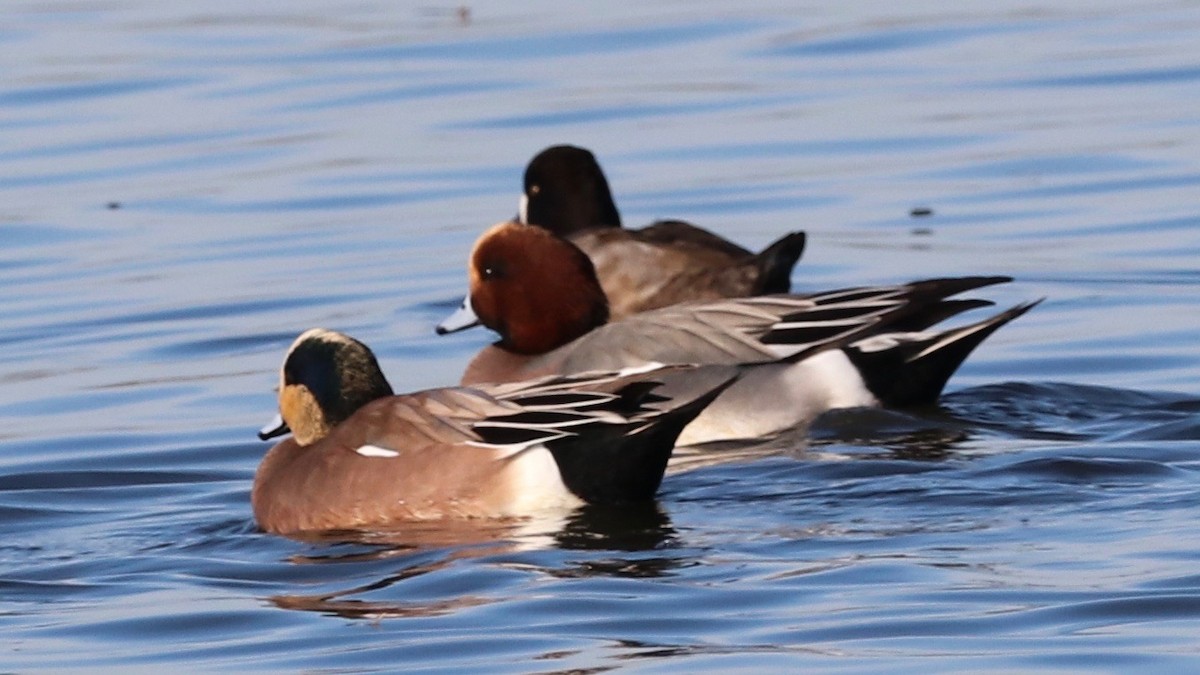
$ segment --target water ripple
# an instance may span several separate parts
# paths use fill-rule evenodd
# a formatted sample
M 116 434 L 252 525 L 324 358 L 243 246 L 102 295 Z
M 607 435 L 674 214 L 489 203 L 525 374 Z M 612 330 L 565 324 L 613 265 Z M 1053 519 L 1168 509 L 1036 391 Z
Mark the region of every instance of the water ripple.
M 806 40 L 799 44 L 790 44 L 778 46 L 764 52 L 768 56 L 803 57 L 830 57 L 868 54 L 937 47 L 952 43 L 984 36 L 990 36 L 1027 30 L 1037 24 L 1026 23 L 1006 25 L 986 24 L 931 27 L 927 28 L 895 27 L 884 29 L 869 29 L 861 34 L 837 38 Z
M 1200 398 L 1195 137 L 1200 12 L 1186 2 L 1035 7 L 1007 0 L 981 5 L 842 3 L 804 12 L 764 3 L 565 7 L 546 2 L 461 8 L 302 0 L 270 9 L 247 3 L 40 3 L 12 7 L 0 36 L 8 86 L 0 92 L 0 223 L 0 591 L 5 670 L 429 670 L 594 672 L 619 668 L 682 671 L 1074 670 L 1190 671 L 1199 635 Z M 579 143 L 598 153 L 626 219 L 680 216 L 748 245 L 803 226 L 810 239 L 794 285 L 806 289 L 955 274 L 1010 273 L 1019 280 L 988 295 L 1004 305 L 1047 295 L 1047 303 L 988 339 L 955 376 L 938 405 L 915 410 L 839 410 L 781 438 L 707 449 L 671 470 L 655 502 L 639 508 L 585 509 L 524 521 L 434 522 L 291 539 L 260 532 L 250 510 L 252 476 L 268 447 L 253 434 L 277 409 L 278 364 L 294 335 L 311 324 L 348 330 L 372 345 L 397 386 L 440 386 L 456 382 L 466 361 L 495 336 L 434 337 L 430 325 L 462 297 L 465 255 L 484 226 L 512 214 L 526 159 L 550 143 Z
M 1050 87 L 1097 87 L 1120 86 L 1148 86 L 1168 84 L 1188 84 L 1200 79 L 1200 67 L 1179 67 L 1177 68 L 1130 70 L 1104 73 L 1093 73 L 1031 79 L 1016 83 L 1015 86 Z
M 401 61 L 413 59 L 478 60 L 504 59 L 508 60 L 565 58 L 654 49 L 738 34 L 757 28 L 762 23 L 755 21 L 736 20 L 729 21 L 666 25 L 638 28 L 595 31 L 570 31 L 539 35 L 525 35 L 520 37 L 364 48 L 326 53 L 308 58 L 346 60 L 394 60 Z
M 191 78 L 164 78 L 133 80 L 118 80 L 26 88 L 0 92 L 0 106 L 10 106 L 14 107 L 69 103 L 91 99 L 130 95 L 156 90 L 174 88 L 194 84 L 198 80 Z

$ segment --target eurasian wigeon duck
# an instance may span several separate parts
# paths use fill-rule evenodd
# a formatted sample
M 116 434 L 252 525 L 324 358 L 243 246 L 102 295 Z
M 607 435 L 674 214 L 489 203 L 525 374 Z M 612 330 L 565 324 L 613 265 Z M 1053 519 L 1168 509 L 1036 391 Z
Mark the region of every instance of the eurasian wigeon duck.
M 774 295 L 678 305 L 607 322 L 605 297 L 588 258 L 569 242 L 539 228 L 508 221 L 494 226 L 476 243 L 469 260 L 470 293 L 460 309 L 437 328 L 443 334 L 481 323 L 500 334 L 500 341 L 482 350 L 467 366 L 461 383 L 504 382 L 540 376 L 663 362 L 740 365 L 744 376 L 720 396 L 680 435 L 679 444 L 760 437 L 805 424 L 828 409 L 877 405 L 908 406 L 934 403 L 957 366 L 989 335 L 1038 303 L 1025 303 L 978 322 L 942 331 L 928 331 L 932 325 L 966 310 L 993 304 L 984 300 L 947 298 L 962 292 L 1012 280 L 1003 276 L 933 279 L 898 285 L 843 289 L 807 295 Z
M 524 193 L 521 199 L 519 220 L 566 237 L 589 256 L 609 302 L 609 312 L 614 318 L 683 302 L 789 292 L 791 270 L 804 250 L 805 233 L 790 232 L 757 254 L 697 226 L 678 220 L 658 221 L 640 230 L 624 230 L 605 176 L 591 151 L 566 144 L 545 148 L 530 161 L 524 175 Z
M 395 396 L 369 347 L 343 334 L 314 328 L 300 335 L 290 348 L 281 370 L 278 419 L 258 434 L 263 440 L 292 432 L 268 452 L 257 470 L 252 491 L 253 513 L 263 530 L 284 534 L 388 526 L 416 519 L 511 517 L 591 503 L 611 504 L 653 499 L 680 430 L 737 377 L 737 369 L 700 367 L 640 368 L 614 373 L 593 373 L 493 386 L 442 388 Z

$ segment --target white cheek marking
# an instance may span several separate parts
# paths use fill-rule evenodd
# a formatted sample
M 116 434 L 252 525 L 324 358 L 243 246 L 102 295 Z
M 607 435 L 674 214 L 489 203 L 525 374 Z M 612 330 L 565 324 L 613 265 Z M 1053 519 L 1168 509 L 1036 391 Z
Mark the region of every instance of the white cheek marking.
M 519 200 L 519 221 L 523 224 L 529 224 L 528 219 L 528 196 L 523 193 Z
M 355 450 L 355 452 L 365 457 L 393 458 L 399 456 L 399 453 L 393 450 L 372 445 L 364 445 Z

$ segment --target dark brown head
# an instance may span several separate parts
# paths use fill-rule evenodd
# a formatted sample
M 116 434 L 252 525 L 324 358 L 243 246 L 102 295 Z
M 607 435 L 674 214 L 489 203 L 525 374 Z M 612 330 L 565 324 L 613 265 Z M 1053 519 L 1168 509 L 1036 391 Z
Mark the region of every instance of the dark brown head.
M 543 229 L 514 222 L 504 222 L 492 227 L 477 241 L 469 260 L 470 305 L 481 323 L 500 334 L 502 348 L 521 354 L 541 354 L 568 343 L 608 321 L 608 306 L 591 261 L 573 244 Z
M 282 367 L 279 394 L 280 423 L 273 428 L 266 428 L 258 434 L 264 440 L 291 431 L 297 443 L 304 447 L 319 440 L 363 406 L 376 399 L 392 395 L 393 391 L 383 374 L 374 355 L 366 345 L 344 334 L 322 329 L 310 329 L 297 338 L 289 350 Z
M 621 227 L 621 221 L 605 176 L 593 154 L 586 149 L 568 145 L 547 147 L 531 160 L 524 173 L 524 191 L 521 201 L 520 222 L 545 228 L 561 236 L 568 236 L 582 230 L 604 227 Z

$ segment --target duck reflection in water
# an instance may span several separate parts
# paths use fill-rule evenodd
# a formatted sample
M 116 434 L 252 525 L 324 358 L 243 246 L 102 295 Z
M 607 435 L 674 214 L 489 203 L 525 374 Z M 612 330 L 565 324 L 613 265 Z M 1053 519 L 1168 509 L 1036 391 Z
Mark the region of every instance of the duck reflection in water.
M 300 538 L 325 551 L 293 555 L 288 559 L 296 565 L 327 566 L 330 589 L 317 593 L 272 595 L 266 599 L 281 609 L 309 611 L 346 618 L 374 620 L 405 617 L 442 615 L 509 599 L 505 593 L 465 593 L 417 601 L 410 585 L 424 585 L 426 574 L 444 572 L 466 561 L 473 561 L 475 570 L 517 568 L 559 578 L 611 577 L 642 578 L 668 576 L 688 559 L 661 554 L 678 536 L 667 515 L 655 501 L 618 507 L 585 505 L 559 518 L 527 519 L 520 521 L 439 521 L 417 524 L 394 531 L 329 532 Z M 566 561 L 553 551 L 589 551 L 599 555 Z M 351 574 L 359 582 L 339 588 Z

